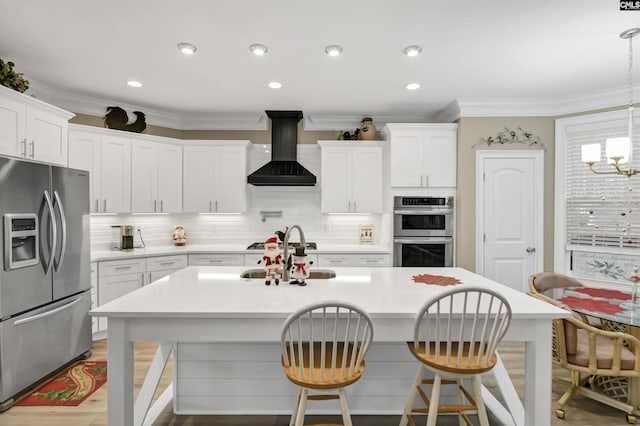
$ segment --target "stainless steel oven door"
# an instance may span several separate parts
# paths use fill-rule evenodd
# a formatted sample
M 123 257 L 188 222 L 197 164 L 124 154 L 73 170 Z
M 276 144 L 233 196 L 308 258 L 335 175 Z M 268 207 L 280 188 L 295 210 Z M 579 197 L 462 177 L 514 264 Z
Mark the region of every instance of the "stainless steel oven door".
M 453 235 L 453 208 L 437 208 L 435 209 L 400 209 L 394 210 L 394 236 L 398 237 L 451 236 Z
M 429 238 L 394 238 L 394 266 L 399 267 L 449 267 L 453 266 L 453 237 L 431 237 Z

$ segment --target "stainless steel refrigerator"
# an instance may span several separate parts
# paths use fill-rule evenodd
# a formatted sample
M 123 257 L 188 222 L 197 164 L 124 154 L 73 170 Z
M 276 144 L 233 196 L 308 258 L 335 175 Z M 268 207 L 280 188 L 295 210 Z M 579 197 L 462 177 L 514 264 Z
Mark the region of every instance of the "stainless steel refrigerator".
M 0 157 L 0 216 L 2 220 L 3 265 L 0 269 L 0 412 L 10 406 L 14 396 L 76 358 L 89 355 L 91 346 L 91 325 L 88 313 L 91 304 L 89 261 L 89 172 Z

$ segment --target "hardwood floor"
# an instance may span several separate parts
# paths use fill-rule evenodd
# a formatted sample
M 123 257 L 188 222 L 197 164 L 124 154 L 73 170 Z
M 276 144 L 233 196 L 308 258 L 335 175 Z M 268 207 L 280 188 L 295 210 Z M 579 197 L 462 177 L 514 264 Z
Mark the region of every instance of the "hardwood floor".
M 77 407 L 12 407 L 0 416 L 0 426 L 32 426 L 36 425 L 57 426 L 107 426 L 106 407 L 107 383 Z M 565 389 L 554 385 L 553 390 L 552 412 L 550 413 L 551 425 L 558 426 L 578 425 L 583 426 L 626 425 L 624 413 L 607 406 L 581 397 L 576 397 L 566 407 L 566 420 L 558 420 L 555 415 L 555 402 Z M 172 414 L 170 403 L 154 425 L 173 426 L 194 426 L 199 425 L 224 426 L 287 426 L 290 416 L 179 416 Z M 524 348 L 523 344 L 501 343 L 500 353 L 517 390 L 522 399 L 524 384 Z M 135 348 L 136 367 L 134 380 L 137 391 L 142 384 L 147 367 L 155 353 L 156 345 L 152 343 L 136 343 Z M 397 425 L 399 421 L 399 416 L 353 416 L 354 426 L 385 426 Z M 106 360 L 106 340 L 95 341 L 91 359 Z M 326 416 L 307 416 L 307 423 L 324 423 L 339 422 L 339 418 Z M 445 426 L 458 424 L 456 416 L 440 417 L 437 425 Z M 170 372 L 171 362 L 161 384 L 161 390 L 170 380 Z M 488 376 L 483 382 L 490 388 L 493 384 Z M 554 371 L 554 374 L 564 376 L 563 371 Z M 472 419 L 477 425 L 477 418 Z M 496 423 L 490 418 L 491 424 Z

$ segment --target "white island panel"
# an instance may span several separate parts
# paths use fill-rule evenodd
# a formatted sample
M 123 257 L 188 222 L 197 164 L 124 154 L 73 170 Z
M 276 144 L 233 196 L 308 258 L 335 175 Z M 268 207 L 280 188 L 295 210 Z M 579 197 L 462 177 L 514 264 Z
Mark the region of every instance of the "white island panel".
M 269 362 L 272 368 L 265 380 L 274 380 L 272 393 L 265 392 L 269 385 L 261 388 L 262 402 L 253 406 L 256 412 L 290 412 L 293 400 L 287 395 L 276 395 L 288 388 L 282 378 L 270 378 L 280 371 L 277 347 L 283 322 L 291 312 L 304 305 L 322 300 L 341 300 L 357 304 L 370 313 L 374 324 L 374 347 L 393 345 L 392 354 L 386 352 L 381 362 L 398 363 L 387 369 L 394 378 L 374 377 L 377 369 L 373 348 L 363 381 L 350 387 L 348 395 L 355 412 L 377 413 L 386 408 L 372 404 L 370 396 L 386 388 L 379 381 L 390 380 L 389 406 L 399 414 L 402 410 L 407 393 L 403 364 L 409 355 L 403 343 L 412 339 L 414 316 L 427 298 L 444 291 L 447 287 L 415 283 L 411 276 L 424 273 L 454 277 L 461 281 L 461 286 L 473 285 L 493 289 L 504 295 L 511 304 L 512 322 L 504 340 L 525 342 L 526 372 L 525 407 L 513 402 L 510 408 L 516 424 L 541 426 L 550 424 L 551 380 L 551 319 L 569 316 L 568 312 L 460 268 L 335 268 L 336 278 L 324 280 L 309 280 L 306 287 L 285 284 L 266 286 L 263 280 L 239 278 L 245 267 L 189 267 L 90 311 L 92 315 L 107 317 L 109 322 L 108 349 L 109 372 L 108 425 L 128 426 L 133 424 L 133 341 L 149 340 L 170 343 L 161 346 L 166 350 L 172 342 L 181 342 L 176 346 L 206 343 L 214 346 L 233 344 L 243 353 L 242 345 L 251 344 L 265 345 L 264 357 L 256 350 L 249 362 Z M 181 383 L 183 373 L 190 375 L 198 374 L 196 367 L 187 365 L 177 365 L 173 392 L 175 408 L 193 410 L 216 407 L 221 387 L 200 386 L 203 396 L 189 396 L 188 383 Z M 245 414 L 253 402 L 245 398 L 231 396 L 224 404 L 231 413 L 239 405 Z M 502 380 L 500 391 L 514 393 L 512 401 L 520 401 L 507 380 Z M 208 362 L 187 359 L 185 353 L 177 352 L 176 362 Z M 141 403 L 136 409 L 136 418 L 143 418 L 146 405 Z M 501 377 L 509 377 L 500 363 L 496 368 Z M 198 352 L 200 348 L 193 345 L 191 352 Z M 153 380 L 158 369 L 151 370 Z

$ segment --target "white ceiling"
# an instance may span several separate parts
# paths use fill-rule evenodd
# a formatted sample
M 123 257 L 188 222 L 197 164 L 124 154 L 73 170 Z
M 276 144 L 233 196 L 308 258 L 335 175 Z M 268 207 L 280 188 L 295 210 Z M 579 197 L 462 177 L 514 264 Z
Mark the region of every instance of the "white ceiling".
M 619 11 L 618 0 L 439 1 L 435 0 L 123 0 L 96 1 L 80 0 L 0 0 L 0 59 L 15 61 L 16 69 L 32 81 L 37 95 L 76 112 L 92 113 L 91 106 L 114 104 L 136 108 L 159 117 L 197 117 L 205 128 L 208 121 L 261 120 L 264 109 L 299 109 L 319 122 L 340 116 L 361 117 L 367 115 L 385 121 L 434 121 L 452 101 L 558 104 L 574 99 L 585 99 L 601 93 L 618 93 L 620 102 L 626 103 L 627 41 L 618 38 L 621 31 L 640 25 L 640 12 Z M 175 45 L 183 40 L 197 45 L 199 51 L 189 58 L 181 54 Z M 403 46 L 422 44 L 422 54 L 412 59 L 401 54 Z M 323 53 L 328 44 L 338 44 L 344 47 L 343 55 L 334 59 Z M 251 43 L 265 43 L 270 51 L 261 58 L 248 51 Z M 124 84 L 128 79 L 140 80 L 145 85 L 137 90 Z M 403 87 L 410 82 L 419 82 L 422 88 L 411 93 Z M 269 89 L 266 84 L 274 79 L 284 84 L 280 90 Z

